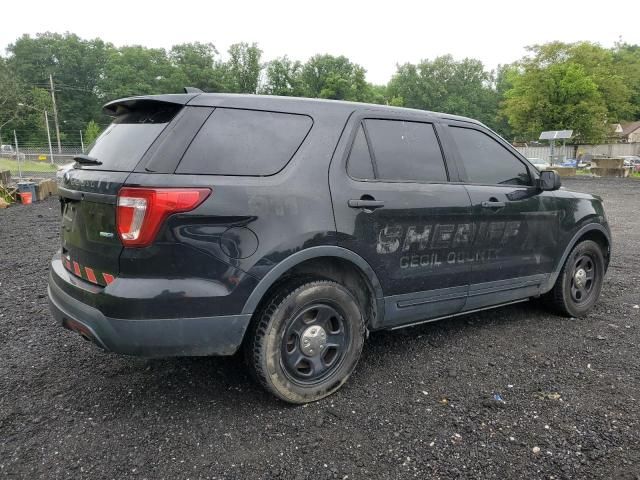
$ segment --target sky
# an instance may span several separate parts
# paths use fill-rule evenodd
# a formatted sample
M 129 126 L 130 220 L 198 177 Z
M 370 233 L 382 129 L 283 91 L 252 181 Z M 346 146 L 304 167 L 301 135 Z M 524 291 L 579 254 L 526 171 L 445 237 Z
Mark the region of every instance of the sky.
M 303 61 L 318 53 L 344 55 L 367 70 L 367 80 L 382 85 L 392 77 L 397 64 L 412 63 L 450 53 L 457 59 L 468 57 L 480 59 L 489 70 L 516 60 L 525 54 L 525 46 L 555 40 L 569 42 L 588 40 L 609 47 L 621 38 L 628 43 L 640 43 L 640 29 L 637 22 L 638 3 L 626 0 L 614 2 L 616 8 L 609 8 L 607 2 L 556 0 L 517 1 L 468 1 L 464 0 L 416 1 L 397 0 L 371 1 L 326 0 L 304 1 L 228 0 L 224 2 L 190 0 L 179 2 L 136 0 L 79 1 L 71 0 L 41 1 L 24 0 L 3 2 L 0 35 L 0 49 L 4 49 L 22 35 L 47 31 L 75 33 L 84 38 L 99 37 L 118 46 L 130 44 L 167 48 L 183 42 L 212 42 L 223 55 L 231 44 L 242 41 L 259 43 L 265 61 L 284 55 Z

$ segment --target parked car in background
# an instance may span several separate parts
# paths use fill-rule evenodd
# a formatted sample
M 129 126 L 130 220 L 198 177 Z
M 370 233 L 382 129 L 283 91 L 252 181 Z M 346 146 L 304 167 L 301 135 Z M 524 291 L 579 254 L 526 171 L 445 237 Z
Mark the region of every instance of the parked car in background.
M 569 167 L 581 169 L 588 168 L 590 167 L 590 162 L 586 162 L 582 160 L 571 158 L 573 159 L 567 159 L 563 162 L 558 165 L 565 167 Z
M 543 296 L 558 314 L 574 317 L 586 316 L 598 299 L 610 256 L 610 232 L 600 197 L 560 189 L 560 177 L 555 171 L 537 171 L 517 150 L 478 121 L 447 114 L 385 106 L 299 98 L 201 93 L 136 97 L 110 102 L 104 111 L 115 119 L 86 155 L 76 155 L 76 165 L 65 173 L 59 192 L 62 209 L 61 250 L 53 257 L 49 271 L 49 295 L 52 311 L 61 325 L 111 352 L 148 356 L 231 355 L 241 348 L 254 377 L 272 394 L 293 404 L 317 400 L 335 392 L 353 372 L 369 331 L 396 329 Z M 85 376 L 91 374 L 91 366 L 82 365 Z
M 21 152 L 17 152 L 12 145 L 0 145 L 0 157 L 13 159 L 24 160 L 25 158 L 25 154 Z
M 631 168 L 635 172 L 640 172 L 640 156 L 630 155 L 632 156 L 621 156 L 624 160 L 624 166 L 627 167 Z
M 560 167 L 564 167 L 583 169 L 590 168 L 590 163 L 580 159 L 571 158 L 565 160 L 561 162 L 557 162 L 553 165 Z M 549 168 L 551 165 L 547 163 L 545 168 Z M 535 165 L 537 163 L 531 162 Z M 539 159 L 534 159 L 535 160 L 541 160 Z M 531 161 L 532 159 L 528 159 Z M 544 160 L 541 161 L 544 162 Z
M 582 169 L 587 169 L 591 168 L 591 162 L 580 159 L 577 162 L 577 168 Z

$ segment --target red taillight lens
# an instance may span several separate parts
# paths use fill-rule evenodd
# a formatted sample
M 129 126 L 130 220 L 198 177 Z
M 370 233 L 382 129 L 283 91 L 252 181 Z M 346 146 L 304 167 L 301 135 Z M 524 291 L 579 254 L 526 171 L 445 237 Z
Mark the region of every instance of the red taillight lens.
M 153 241 L 162 223 L 169 215 L 192 210 L 202 203 L 211 194 L 211 189 L 207 188 L 134 188 L 124 187 L 119 192 L 117 200 L 116 223 L 119 236 L 123 244 L 127 247 L 142 247 L 150 245 Z

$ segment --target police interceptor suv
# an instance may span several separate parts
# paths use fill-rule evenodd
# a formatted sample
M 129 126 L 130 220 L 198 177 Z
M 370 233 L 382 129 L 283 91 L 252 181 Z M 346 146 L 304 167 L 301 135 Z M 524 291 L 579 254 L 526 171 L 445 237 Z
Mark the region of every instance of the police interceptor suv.
M 446 114 L 366 104 L 268 96 L 189 93 L 128 98 L 109 103 L 104 108 L 114 121 L 64 177 L 60 191 L 62 214 L 62 246 L 51 262 L 48 292 L 53 313 L 61 324 L 110 352 L 149 356 L 230 355 L 242 348 L 255 378 L 274 395 L 293 404 L 314 401 L 335 392 L 354 370 L 369 331 L 399 328 L 543 296 L 559 314 L 583 317 L 598 299 L 610 256 L 610 232 L 600 198 L 564 190 L 555 171 L 539 171 L 494 132 L 475 120 Z

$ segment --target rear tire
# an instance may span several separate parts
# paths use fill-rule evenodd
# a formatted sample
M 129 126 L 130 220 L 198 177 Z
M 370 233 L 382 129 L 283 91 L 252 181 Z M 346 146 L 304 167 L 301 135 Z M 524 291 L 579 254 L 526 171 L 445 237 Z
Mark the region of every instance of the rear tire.
M 577 244 L 568 256 L 552 290 L 545 297 L 548 305 L 558 313 L 565 316 L 578 317 L 585 316 L 598 300 L 601 291 L 605 270 L 605 261 L 600 245 L 590 240 L 586 240 Z
M 343 385 L 355 368 L 361 353 L 365 336 L 365 322 L 361 307 L 353 294 L 343 286 L 333 281 L 303 279 L 283 285 L 254 319 L 245 350 L 246 360 L 254 376 L 265 389 L 284 401 L 298 404 L 316 401 L 335 392 Z

